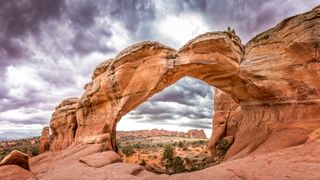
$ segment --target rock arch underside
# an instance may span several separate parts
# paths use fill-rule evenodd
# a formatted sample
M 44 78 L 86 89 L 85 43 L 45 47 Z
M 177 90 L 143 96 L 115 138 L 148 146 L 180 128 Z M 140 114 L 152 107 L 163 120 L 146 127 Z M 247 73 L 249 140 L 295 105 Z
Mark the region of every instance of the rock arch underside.
M 178 50 L 166 46 L 157 42 L 143 42 L 129 47 L 120 52 L 117 56 L 101 63 L 94 70 L 91 81 L 84 86 L 84 92 L 80 98 L 70 98 L 63 101 L 56 109 L 52 116 L 50 124 L 54 139 L 51 145 L 51 151 L 63 150 L 70 146 L 80 144 L 91 144 L 98 145 L 104 150 L 116 150 L 115 134 L 117 122 L 126 114 L 148 99 L 148 98 L 184 77 L 188 76 L 199 79 L 216 88 L 213 128 L 213 134 L 209 142 L 210 152 L 214 154 L 215 143 L 223 136 L 228 137 L 233 143 L 226 155 L 226 160 L 277 151 L 289 147 L 304 144 L 312 132 L 320 127 L 320 104 L 320 6 L 309 12 L 286 19 L 274 27 L 256 36 L 245 45 L 242 45 L 240 38 L 232 32 L 212 32 L 201 35 L 191 40 Z

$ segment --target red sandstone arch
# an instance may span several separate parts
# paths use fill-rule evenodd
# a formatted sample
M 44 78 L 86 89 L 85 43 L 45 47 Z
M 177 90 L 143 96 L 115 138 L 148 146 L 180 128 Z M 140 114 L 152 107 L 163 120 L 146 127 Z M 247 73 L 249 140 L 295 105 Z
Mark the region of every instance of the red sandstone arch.
M 236 139 L 226 155 L 227 158 L 234 158 L 262 152 L 278 150 L 282 148 L 304 143 L 309 133 L 320 126 L 320 118 L 318 114 L 320 110 L 319 102 L 320 96 L 320 72 L 318 49 L 314 44 L 319 42 L 320 30 L 319 8 L 315 8 L 313 11 L 284 20 L 275 27 L 253 38 L 247 45 L 243 46 L 237 36 L 229 32 L 208 33 L 197 37 L 189 42 L 178 51 L 155 42 L 145 42 L 129 47 L 121 52 L 114 59 L 103 62 L 95 70 L 92 77 L 92 81 L 85 86 L 85 91 L 79 100 L 66 100 L 58 107 L 52 118 L 51 125 L 55 138 L 52 146 L 53 150 L 62 149 L 73 143 L 100 143 L 107 149 L 115 149 L 115 126 L 122 116 L 139 105 L 151 96 L 185 76 L 190 76 L 201 80 L 217 88 L 230 95 L 234 101 L 240 105 L 242 117 L 236 132 Z
M 121 117 L 145 101 L 154 94 L 174 83 L 182 77 L 189 76 L 202 80 L 211 85 L 221 89 L 231 94 L 238 101 L 254 98 L 246 89 L 248 84 L 238 76 L 240 62 L 243 55 L 243 48 L 238 37 L 230 33 L 209 33 L 200 36 L 192 40 L 178 51 L 155 42 L 145 42 L 130 47 L 122 51 L 115 59 L 106 61 L 97 67 L 93 74 L 92 83 L 86 86 L 84 95 L 80 99 L 77 111 L 77 121 L 78 127 L 75 139 L 76 142 L 85 142 L 89 141 L 100 142 L 107 142 L 111 140 L 107 146 L 115 150 L 115 137 L 116 125 Z

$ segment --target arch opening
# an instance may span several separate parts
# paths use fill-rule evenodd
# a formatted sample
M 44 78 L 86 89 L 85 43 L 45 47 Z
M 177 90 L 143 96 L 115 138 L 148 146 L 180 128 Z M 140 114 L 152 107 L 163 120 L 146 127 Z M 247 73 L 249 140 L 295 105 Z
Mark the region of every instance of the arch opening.
M 198 170 L 214 165 L 222 159 L 214 159 L 207 153 L 207 146 L 211 133 L 211 126 L 213 114 L 213 88 L 201 80 L 189 77 L 184 77 L 175 83 L 167 87 L 158 93 L 154 94 L 147 100 L 121 118 L 116 126 L 116 145 L 118 153 L 121 155 L 124 162 L 139 164 L 144 166 L 147 170 L 158 173 L 167 173 L 167 174 Z

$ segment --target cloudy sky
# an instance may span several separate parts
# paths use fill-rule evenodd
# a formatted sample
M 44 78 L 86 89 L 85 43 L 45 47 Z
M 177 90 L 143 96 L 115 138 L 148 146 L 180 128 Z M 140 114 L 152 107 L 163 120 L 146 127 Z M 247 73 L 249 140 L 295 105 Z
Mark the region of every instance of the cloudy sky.
M 68 97 L 80 96 L 83 92 L 83 85 L 90 80 L 93 68 L 102 61 L 114 56 L 122 49 L 129 45 L 145 40 L 154 40 L 178 49 L 190 39 L 204 32 L 226 30 L 228 26 L 232 27 L 245 43 L 258 33 L 272 27 L 284 18 L 307 11 L 320 4 L 320 0 L 219 0 L 159 0 L 155 1 L 143 0 L 97 0 L 93 1 L 75 0 L 0 0 L 0 138 L 15 138 L 39 135 L 42 127 L 48 124 L 55 106 L 64 99 Z M 154 128 L 162 128 L 174 130 L 186 130 L 192 128 L 210 129 L 213 104 L 211 89 L 202 82 L 189 78 L 185 78 L 155 96 L 124 117 L 118 126 L 118 130 L 124 130 Z

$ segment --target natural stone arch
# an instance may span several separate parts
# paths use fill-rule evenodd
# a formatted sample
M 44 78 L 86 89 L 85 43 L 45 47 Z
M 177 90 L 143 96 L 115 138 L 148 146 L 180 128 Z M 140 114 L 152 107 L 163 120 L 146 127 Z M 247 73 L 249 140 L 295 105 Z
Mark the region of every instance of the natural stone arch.
M 80 99 L 76 114 L 78 127 L 75 139 L 76 142 L 95 143 L 107 142 L 107 147 L 114 150 L 116 149 L 115 138 L 116 125 L 123 115 L 135 108 L 157 92 L 174 83 L 182 77 L 189 76 L 199 79 L 211 85 L 221 89 L 229 93 L 238 101 L 254 98 L 260 98 L 254 94 L 249 94 L 248 87 L 255 88 L 243 80 L 238 76 L 240 62 L 243 55 L 243 48 L 238 37 L 230 33 L 225 32 L 223 33 L 210 33 L 199 36 L 192 40 L 178 51 L 156 42 L 144 42 L 127 48 L 121 52 L 112 60 L 108 60 L 99 65 L 93 73 L 92 82 L 86 85 L 84 94 Z M 265 96 L 264 92 L 259 94 Z M 253 92 L 257 93 L 258 89 Z
M 178 51 L 155 42 L 145 42 L 127 48 L 112 60 L 103 63 L 96 68 L 93 75 L 92 82 L 85 86 L 85 92 L 79 100 L 67 100 L 58 106 L 52 118 L 51 125 L 52 131 L 61 138 L 54 138 L 53 150 L 63 149 L 73 143 L 100 143 L 106 149 L 115 149 L 114 133 L 115 125 L 120 118 L 155 93 L 185 76 L 190 76 L 204 81 L 230 95 L 233 100 L 240 105 L 242 117 L 235 134 L 236 138 L 233 144 L 226 154 L 226 159 L 243 157 L 252 154 L 274 151 L 284 148 L 304 143 L 307 139 L 309 133 L 320 127 L 320 118 L 318 114 L 320 110 L 320 74 L 319 57 L 315 51 L 314 43 L 319 39 L 320 10 L 317 6 L 312 11 L 286 19 L 273 28 L 258 35 L 243 46 L 237 36 L 229 32 L 206 33 L 192 40 Z

